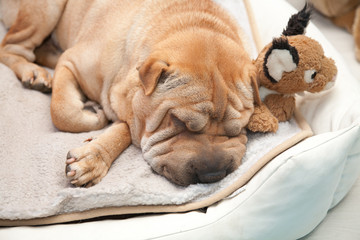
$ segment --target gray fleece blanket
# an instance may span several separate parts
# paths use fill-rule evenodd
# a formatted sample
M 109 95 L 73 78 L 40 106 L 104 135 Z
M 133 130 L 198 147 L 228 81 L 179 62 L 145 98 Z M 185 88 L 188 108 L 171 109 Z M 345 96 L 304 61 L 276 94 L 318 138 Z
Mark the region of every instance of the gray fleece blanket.
M 0 64 L 0 220 L 13 220 L 41 218 L 99 208 L 114 207 L 154 205 L 166 206 L 200 202 L 215 196 L 233 184 L 253 167 L 260 159 L 277 146 L 292 138 L 302 131 L 295 120 L 280 125 L 279 131 L 275 134 L 250 134 L 247 146 L 247 152 L 239 169 L 219 182 L 211 184 L 198 184 L 182 187 L 173 184 L 153 172 L 148 164 L 143 160 L 140 149 L 131 146 L 114 162 L 107 175 L 99 184 L 87 189 L 73 187 L 65 177 L 65 162 L 67 151 L 84 143 L 85 140 L 99 135 L 103 130 L 77 134 L 58 131 L 52 124 L 50 114 L 50 96 L 33 90 L 24 89 L 11 70 Z M 237 1 L 225 1 L 230 9 L 242 10 L 244 14 L 242 20 L 247 19 L 245 9 Z M 2 27 L 0 39 L 5 31 Z M 221 199 L 216 198 L 213 202 Z
M 120 206 L 153 205 L 177 205 L 206 199 L 232 184 L 256 163 L 263 156 L 274 148 L 301 131 L 297 124 L 294 120 L 281 124 L 277 134 L 250 134 L 245 157 L 239 169 L 218 183 L 208 184 L 196 184 L 185 188 L 174 185 L 161 176 L 155 174 L 147 163 L 143 160 L 140 149 L 131 146 L 121 154 L 110 169 L 108 174 L 99 184 L 87 189 L 73 187 L 65 177 L 65 161 L 68 150 L 82 144 L 87 139 L 98 135 L 103 131 L 97 131 L 77 134 L 58 131 L 52 124 L 49 110 L 51 96 L 35 91 L 24 89 L 11 70 L 4 66 L 0 65 L 0 163 L 0 219 L 29 219 L 82 211 L 94 208 Z

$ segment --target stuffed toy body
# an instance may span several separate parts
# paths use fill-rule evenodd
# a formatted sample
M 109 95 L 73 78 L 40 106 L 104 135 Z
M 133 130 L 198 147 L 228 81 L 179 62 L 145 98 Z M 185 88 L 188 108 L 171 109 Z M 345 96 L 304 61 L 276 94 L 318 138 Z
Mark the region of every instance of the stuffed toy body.
M 348 30 L 353 35 L 355 43 L 355 55 L 357 60 L 360 61 L 360 0 L 309 0 L 317 10 L 327 17 L 331 19 L 335 24 Z
M 259 86 L 258 94 L 260 99 L 256 100 L 254 112 L 247 127 L 250 130 L 256 132 L 276 132 L 278 128 L 278 122 L 289 120 L 293 115 L 295 108 L 295 94 L 307 91 L 313 93 L 329 89 L 334 85 L 337 72 L 337 69 L 333 60 L 324 56 L 324 52 L 320 44 L 316 41 L 304 35 L 304 32 L 310 18 L 310 10 L 306 5 L 301 11 L 291 17 L 286 28 L 280 37 L 273 39 L 272 43 L 266 45 L 254 62 L 257 70 L 257 82 Z

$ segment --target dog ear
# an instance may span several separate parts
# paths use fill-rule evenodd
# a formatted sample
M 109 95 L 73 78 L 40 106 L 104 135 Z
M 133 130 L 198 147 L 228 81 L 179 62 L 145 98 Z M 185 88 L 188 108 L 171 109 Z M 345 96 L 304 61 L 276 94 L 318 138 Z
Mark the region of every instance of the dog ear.
M 150 57 L 140 66 L 136 68 L 139 72 L 139 76 L 145 92 L 145 95 L 150 95 L 155 89 L 158 81 L 162 73 L 166 72 L 169 66 L 169 64 L 164 61 L 160 60 L 156 58 L 152 58 Z
M 275 83 L 279 82 L 281 80 L 283 72 L 290 72 L 296 69 L 299 62 L 299 56 L 296 48 L 290 45 L 286 37 L 282 37 L 273 39 L 272 46 L 268 50 L 265 55 L 263 66 L 265 76 L 272 82 Z
M 253 90 L 253 94 L 254 102 L 259 106 L 260 106 L 262 102 L 260 97 L 259 88 L 259 84 L 255 73 L 252 77 L 251 75 L 251 85 Z
M 311 9 L 308 4 L 305 4 L 304 8 L 302 10 L 295 14 L 291 16 L 288 22 L 287 27 L 283 30 L 282 34 L 285 36 L 300 35 L 304 34 L 306 28 L 309 22 L 311 15 Z

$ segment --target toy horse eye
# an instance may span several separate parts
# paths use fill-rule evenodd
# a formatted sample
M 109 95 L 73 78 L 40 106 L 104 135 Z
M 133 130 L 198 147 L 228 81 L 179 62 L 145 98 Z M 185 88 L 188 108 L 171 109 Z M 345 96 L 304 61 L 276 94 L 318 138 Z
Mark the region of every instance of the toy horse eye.
M 317 73 L 318 72 L 314 72 L 311 76 L 312 79 L 314 79 Z
M 313 82 L 315 77 L 316 77 L 317 73 L 315 70 L 306 70 L 304 74 L 304 79 L 306 83 L 311 83 Z

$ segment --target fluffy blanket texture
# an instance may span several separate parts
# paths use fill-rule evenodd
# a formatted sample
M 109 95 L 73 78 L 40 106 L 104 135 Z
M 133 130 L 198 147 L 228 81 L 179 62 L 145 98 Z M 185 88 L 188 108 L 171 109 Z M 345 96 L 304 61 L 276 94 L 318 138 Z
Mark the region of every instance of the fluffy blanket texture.
M 174 185 L 161 176 L 155 174 L 147 163 L 143 160 L 140 149 L 131 146 L 114 162 L 108 174 L 99 184 L 87 189 L 73 187 L 65 177 L 65 158 L 68 150 L 83 144 L 85 140 L 99 135 L 104 130 L 92 132 L 76 134 L 58 131 L 52 124 L 49 110 L 51 96 L 32 90 L 24 89 L 11 70 L 0 64 L 0 186 L 0 220 L 22 220 L 47 217 L 56 215 L 76 213 L 92 209 L 114 207 L 143 206 L 161 206 L 157 209 L 138 210 L 128 210 L 123 213 L 183 211 L 207 206 L 227 196 L 242 186 L 263 166 L 274 156 L 309 135 L 309 130 L 305 134 L 295 120 L 280 124 L 277 134 L 249 134 L 249 141 L 247 145 L 247 152 L 239 169 L 219 182 L 211 184 L 196 184 L 185 188 Z M 243 19 L 238 19 L 251 39 L 250 26 L 246 13 L 245 7 L 234 8 L 244 10 Z M 177 209 L 178 205 L 191 207 Z M 174 208 L 161 209 L 166 206 L 174 206 Z M 2 28 L 2 37 L 5 32 Z

